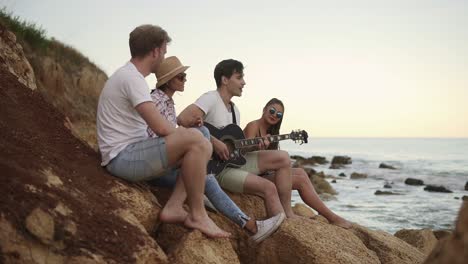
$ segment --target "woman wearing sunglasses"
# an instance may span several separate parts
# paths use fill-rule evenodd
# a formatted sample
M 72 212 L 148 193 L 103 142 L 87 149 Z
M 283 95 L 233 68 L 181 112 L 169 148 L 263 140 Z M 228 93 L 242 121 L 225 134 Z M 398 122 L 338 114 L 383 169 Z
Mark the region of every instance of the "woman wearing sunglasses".
M 305 203 L 327 219 L 332 224 L 345 228 L 350 228 L 351 223 L 331 211 L 321 200 L 317 194 L 305 170 L 301 168 L 292 168 L 292 189 L 297 190 Z M 273 98 L 264 106 L 262 115 L 260 119 L 252 121 L 245 126 L 244 133 L 247 138 L 263 137 L 270 135 L 279 135 L 280 128 L 284 117 L 284 105 L 280 99 Z M 278 142 L 269 143 L 266 139 L 257 147 L 261 149 L 278 149 Z M 274 181 L 275 174 L 270 174 L 263 176 L 270 180 Z
M 259 243 L 273 233 L 280 225 L 286 216 L 283 213 L 262 221 L 256 221 L 254 217 L 247 216 L 230 198 L 221 188 L 213 175 L 207 175 L 205 185 L 205 194 L 216 209 L 222 214 L 252 234 L 251 238 L 254 242 Z M 173 56 L 165 59 L 161 64 L 156 73 L 157 83 L 156 88 L 152 91 L 151 96 L 156 106 L 162 115 L 175 126 L 177 126 L 176 114 L 173 97 L 175 92 L 183 92 L 185 88 L 186 76 L 185 72 L 190 66 L 183 66 L 177 57 Z M 174 168 L 167 174 L 151 182 L 158 186 L 173 188 L 175 186 L 180 170 Z M 160 216 L 161 220 L 167 222 L 176 222 L 181 220 L 187 212 L 179 212 L 180 215 L 174 218 L 172 216 L 165 220 L 164 210 Z M 211 137 L 207 127 L 201 126 L 197 128 L 208 139 Z M 150 137 L 157 137 L 157 135 L 148 127 L 148 133 Z M 185 200 L 185 197 L 180 198 Z

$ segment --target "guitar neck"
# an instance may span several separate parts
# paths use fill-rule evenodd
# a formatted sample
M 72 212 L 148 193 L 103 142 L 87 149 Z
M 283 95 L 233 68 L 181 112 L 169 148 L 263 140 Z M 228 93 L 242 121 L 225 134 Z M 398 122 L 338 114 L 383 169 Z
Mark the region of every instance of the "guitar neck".
M 259 137 L 248 139 L 243 139 L 235 140 L 234 143 L 236 148 L 244 148 L 258 145 L 260 140 L 265 139 L 267 139 L 270 143 L 277 142 L 284 140 L 291 139 L 291 135 L 289 134 L 284 134 L 280 135 L 272 135 L 263 137 Z

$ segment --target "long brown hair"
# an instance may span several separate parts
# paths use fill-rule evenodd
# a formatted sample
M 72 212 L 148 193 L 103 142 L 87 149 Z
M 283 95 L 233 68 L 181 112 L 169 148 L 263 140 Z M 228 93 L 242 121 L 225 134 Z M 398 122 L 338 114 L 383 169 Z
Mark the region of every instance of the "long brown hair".
M 276 98 L 273 98 L 269 100 L 265 106 L 264 105 L 263 111 L 266 111 L 268 107 L 274 104 L 278 104 L 282 106 L 283 110 L 283 117 L 279 120 L 277 124 L 270 126 L 267 130 L 267 134 L 274 135 L 279 135 L 282 122 L 283 121 L 285 108 L 283 102 L 280 100 Z M 275 142 L 270 144 L 268 149 L 278 149 L 279 144 L 277 143 L 279 142 Z

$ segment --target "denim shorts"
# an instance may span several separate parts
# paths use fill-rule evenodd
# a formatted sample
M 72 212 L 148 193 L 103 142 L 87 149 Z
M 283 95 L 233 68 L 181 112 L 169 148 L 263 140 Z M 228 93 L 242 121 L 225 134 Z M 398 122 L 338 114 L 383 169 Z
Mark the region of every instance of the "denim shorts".
M 165 173 L 159 177 L 155 179 L 151 179 L 150 184 L 161 187 L 169 188 L 173 188 L 175 186 L 177 178 L 179 174 L 180 170 L 180 168 L 168 168 Z M 205 138 L 210 139 L 210 133 L 208 129 L 204 126 L 200 127 L 196 127 L 196 129 L 200 131 Z
M 168 166 L 166 143 L 164 137 L 151 138 L 138 142 L 129 145 L 114 158 L 110 162 L 105 168 L 113 175 L 124 179 L 133 182 L 143 181 L 155 179 L 166 174 L 169 169 Z

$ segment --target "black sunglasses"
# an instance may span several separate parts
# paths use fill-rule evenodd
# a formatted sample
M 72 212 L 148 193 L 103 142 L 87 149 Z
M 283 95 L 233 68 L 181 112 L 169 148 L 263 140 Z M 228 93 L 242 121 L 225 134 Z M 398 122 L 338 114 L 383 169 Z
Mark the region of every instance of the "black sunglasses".
M 271 115 L 275 115 L 276 112 L 276 116 L 279 120 L 280 119 L 283 117 L 283 113 L 278 111 L 273 107 L 272 106 L 269 110 L 269 112 Z
M 184 73 L 181 73 L 177 75 L 176 78 L 181 81 L 187 80 L 186 79 L 186 75 L 188 74 Z

